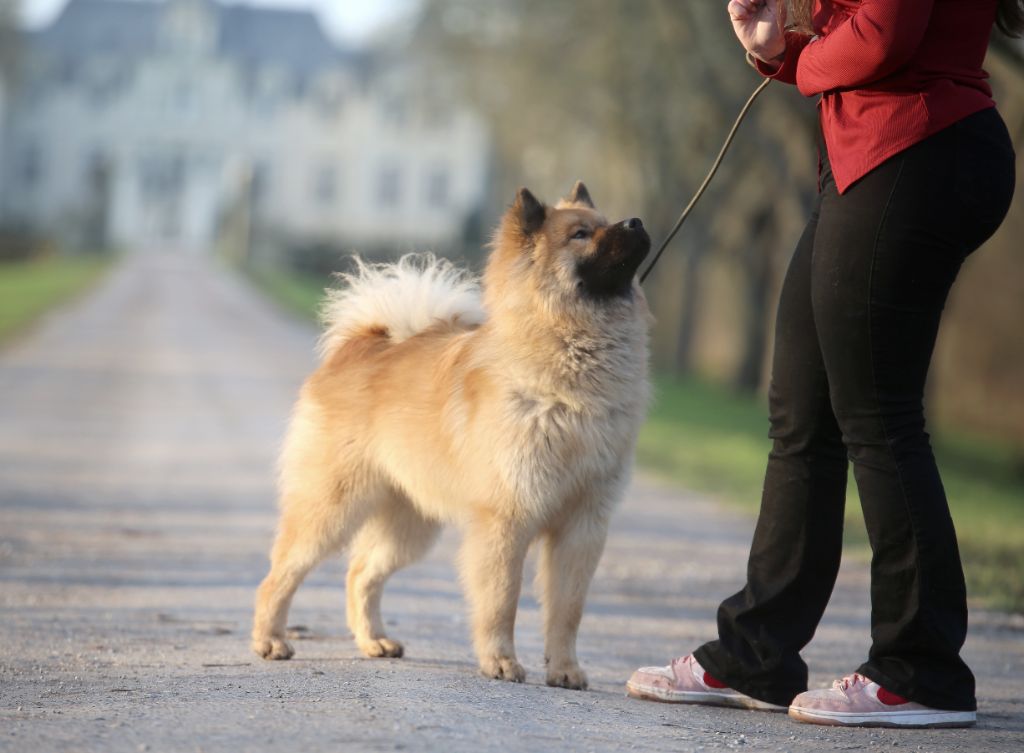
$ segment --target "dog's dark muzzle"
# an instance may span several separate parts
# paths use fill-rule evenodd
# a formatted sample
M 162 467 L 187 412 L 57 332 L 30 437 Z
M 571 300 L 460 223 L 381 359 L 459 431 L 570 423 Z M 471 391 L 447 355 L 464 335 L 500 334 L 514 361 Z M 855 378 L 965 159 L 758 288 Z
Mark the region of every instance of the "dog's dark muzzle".
M 640 219 L 632 218 L 598 231 L 596 252 L 580 261 L 577 268 L 581 283 L 588 295 L 601 298 L 629 295 L 634 275 L 650 249 L 650 239 Z

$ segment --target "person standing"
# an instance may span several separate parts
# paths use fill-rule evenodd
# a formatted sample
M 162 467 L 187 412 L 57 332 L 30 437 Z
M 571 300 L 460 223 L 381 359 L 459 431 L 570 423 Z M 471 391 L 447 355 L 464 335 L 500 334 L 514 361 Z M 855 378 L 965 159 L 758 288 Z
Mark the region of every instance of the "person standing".
M 838 725 L 963 727 L 976 723 L 975 679 L 960 655 L 967 631 L 966 591 L 953 523 L 925 426 L 922 396 L 943 306 L 963 261 L 997 230 L 1008 210 L 1015 187 L 1015 154 L 982 69 L 993 24 L 1018 35 L 1024 28 L 1022 0 L 797 0 L 787 5 L 780 0 L 730 0 L 728 7 L 734 30 L 757 71 L 819 98 L 819 191 L 808 224 L 797 245 L 781 291 L 769 394 L 772 447 L 743 590 L 723 601 L 718 611 L 718 638 L 664 667 L 639 668 L 626 685 L 630 696 L 663 701 L 785 710 L 798 721 Z M 826 690 L 807 691 L 808 668 L 798 653 L 811 640 L 831 595 L 840 561 L 848 460 L 852 462 L 871 546 L 871 649 L 864 664 Z

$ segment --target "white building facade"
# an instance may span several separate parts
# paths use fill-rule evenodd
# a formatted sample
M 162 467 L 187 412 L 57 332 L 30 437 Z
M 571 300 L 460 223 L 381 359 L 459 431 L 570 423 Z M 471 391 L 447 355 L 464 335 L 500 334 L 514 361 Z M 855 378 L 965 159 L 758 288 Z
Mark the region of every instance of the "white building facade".
M 0 187 L 0 217 L 77 237 L 101 234 L 107 241 L 130 250 L 164 249 L 201 253 L 212 247 L 228 213 L 242 202 L 259 223 L 293 237 L 340 241 L 354 248 L 442 244 L 456 238 L 481 201 L 486 183 L 488 137 L 481 120 L 438 82 L 420 82 L 411 63 L 393 55 L 339 51 L 309 12 L 223 5 L 209 0 L 167 0 L 158 4 L 114 0 L 71 0 L 51 26 L 28 36 L 21 84 L 7 106 Z

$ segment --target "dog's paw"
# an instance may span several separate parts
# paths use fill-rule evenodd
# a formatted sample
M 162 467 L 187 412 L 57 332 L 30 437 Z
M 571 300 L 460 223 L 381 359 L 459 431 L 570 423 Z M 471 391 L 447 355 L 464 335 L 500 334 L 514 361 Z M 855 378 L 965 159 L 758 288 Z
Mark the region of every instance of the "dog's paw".
M 525 681 L 526 674 L 525 670 L 514 658 L 494 656 L 481 661 L 480 670 L 483 675 L 490 678 L 520 683 Z
M 565 665 L 557 668 L 549 667 L 547 671 L 546 682 L 548 686 L 579 690 L 586 690 L 588 687 L 588 681 L 585 672 L 576 665 Z
M 294 654 L 294 650 L 290 644 L 280 638 L 271 637 L 263 639 L 254 638 L 252 644 L 252 648 L 255 653 L 265 659 L 272 660 L 286 660 L 291 658 Z
M 397 658 L 402 657 L 404 653 L 404 647 L 400 642 L 386 638 L 379 638 L 358 642 L 358 646 L 363 653 L 368 657 L 375 658 L 386 657 Z

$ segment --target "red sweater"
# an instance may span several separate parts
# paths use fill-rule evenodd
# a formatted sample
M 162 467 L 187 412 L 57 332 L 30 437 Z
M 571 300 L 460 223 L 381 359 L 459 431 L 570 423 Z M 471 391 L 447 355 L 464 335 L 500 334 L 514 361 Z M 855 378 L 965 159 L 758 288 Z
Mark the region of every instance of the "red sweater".
M 997 0 L 816 0 L 813 24 L 819 38 L 786 32 L 786 57 L 779 68 L 758 63 L 760 73 L 795 85 L 805 96 L 822 95 L 819 104 L 822 129 L 837 189 L 841 193 L 875 167 L 897 153 L 969 115 L 995 105 L 982 65 L 997 11 Z

